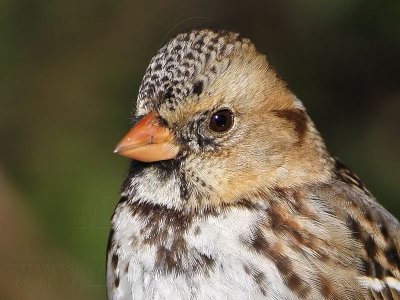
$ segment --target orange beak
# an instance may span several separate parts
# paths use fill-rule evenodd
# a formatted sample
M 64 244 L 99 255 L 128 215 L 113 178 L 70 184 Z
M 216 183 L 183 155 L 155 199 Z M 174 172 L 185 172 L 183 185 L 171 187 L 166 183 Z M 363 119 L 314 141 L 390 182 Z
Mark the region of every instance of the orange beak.
M 179 153 L 179 147 L 173 144 L 173 136 L 167 128 L 160 126 L 157 113 L 151 112 L 144 117 L 127 133 L 116 147 L 113 152 L 129 158 L 145 162 L 152 162 L 173 159 Z

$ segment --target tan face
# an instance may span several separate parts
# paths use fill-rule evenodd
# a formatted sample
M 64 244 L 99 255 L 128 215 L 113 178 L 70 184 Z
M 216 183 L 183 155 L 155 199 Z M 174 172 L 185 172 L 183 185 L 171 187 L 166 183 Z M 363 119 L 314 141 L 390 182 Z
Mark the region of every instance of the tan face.
M 251 191 L 276 186 L 288 186 L 313 179 L 313 173 L 323 176 L 324 162 L 315 162 L 315 157 L 320 157 L 325 148 L 301 104 L 271 68 L 263 55 L 259 54 L 254 47 L 246 47 L 230 54 L 218 64 L 225 64 L 217 76 L 195 81 L 191 92 L 171 107 L 171 101 L 160 101 L 157 97 L 138 104 L 138 114 L 145 116 L 118 145 L 116 152 L 133 159 L 146 162 L 169 161 L 178 161 L 189 187 L 194 189 L 195 193 L 213 204 L 238 201 Z M 309 164 L 310 170 L 304 169 Z

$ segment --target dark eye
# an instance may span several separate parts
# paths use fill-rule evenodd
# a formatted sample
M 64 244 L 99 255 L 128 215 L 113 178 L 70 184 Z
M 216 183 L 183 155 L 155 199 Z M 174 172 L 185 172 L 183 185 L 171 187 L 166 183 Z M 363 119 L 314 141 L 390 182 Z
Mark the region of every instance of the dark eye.
M 223 109 L 214 113 L 211 117 L 210 121 L 209 126 L 212 131 L 219 132 L 225 132 L 229 130 L 232 127 L 234 118 L 232 113 L 233 112 L 228 109 Z

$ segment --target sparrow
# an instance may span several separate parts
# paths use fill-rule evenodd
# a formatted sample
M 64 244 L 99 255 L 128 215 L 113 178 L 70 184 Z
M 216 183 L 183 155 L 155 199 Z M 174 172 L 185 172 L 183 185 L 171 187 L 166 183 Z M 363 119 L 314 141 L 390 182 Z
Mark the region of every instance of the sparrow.
M 400 299 L 400 223 L 379 204 L 354 173 L 330 154 L 302 103 L 292 92 L 250 40 L 234 32 L 206 29 L 197 29 L 176 35 L 153 57 L 141 83 L 131 129 L 116 147 L 115 152 L 131 159 L 128 175 L 123 183 L 120 200 L 113 214 L 107 254 L 107 288 L 109 300 L 148 299 Z

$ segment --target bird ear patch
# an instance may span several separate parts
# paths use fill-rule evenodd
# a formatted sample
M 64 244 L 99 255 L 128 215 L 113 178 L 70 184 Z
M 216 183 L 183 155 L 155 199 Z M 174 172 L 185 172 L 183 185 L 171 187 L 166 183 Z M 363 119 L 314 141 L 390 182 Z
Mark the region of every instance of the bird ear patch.
M 282 110 L 275 110 L 274 113 L 277 117 L 283 118 L 292 123 L 294 127 L 294 129 L 299 139 L 298 143 L 300 143 L 303 141 L 307 128 L 307 118 L 304 111 L 299 109 L 286 109 Z

